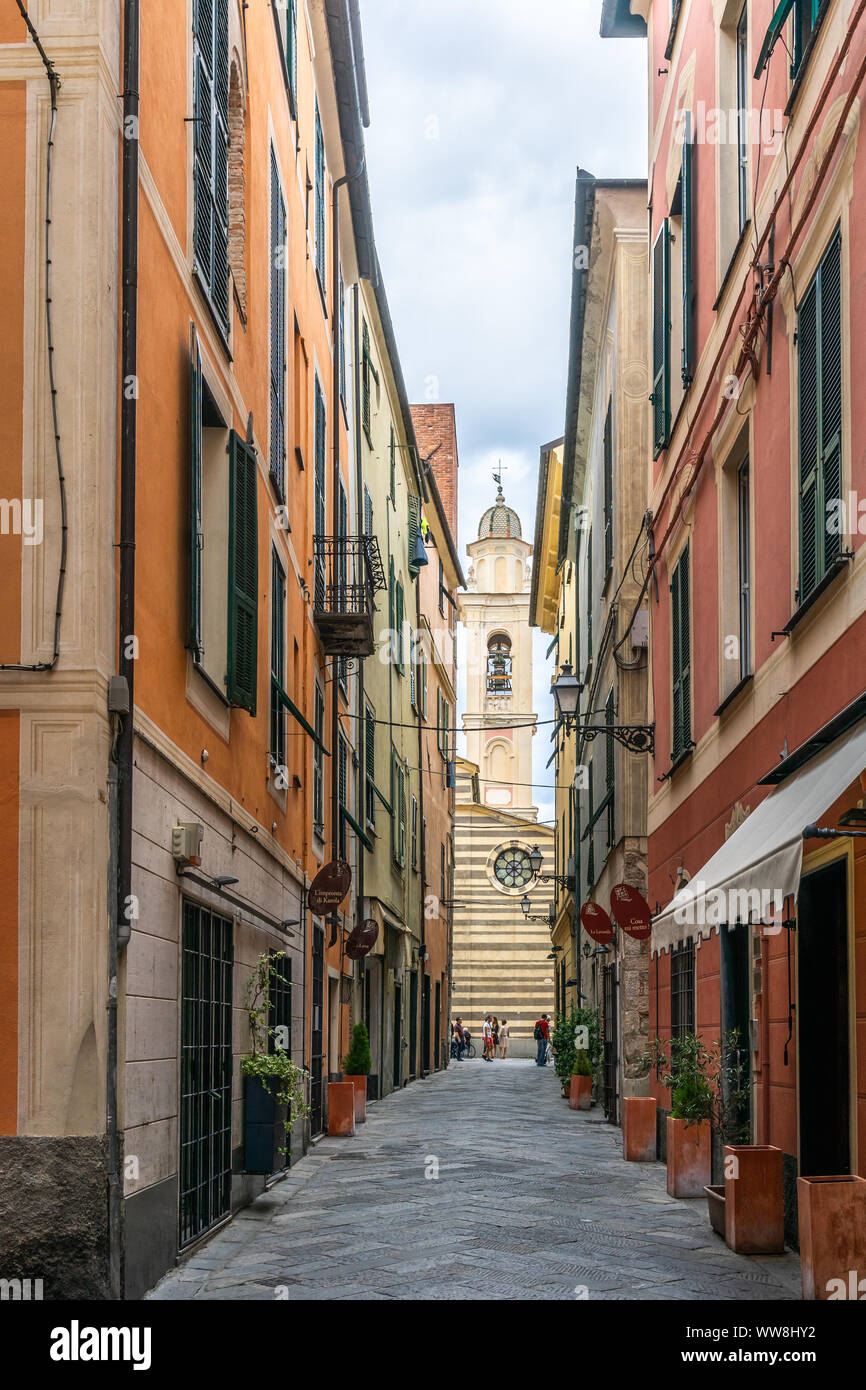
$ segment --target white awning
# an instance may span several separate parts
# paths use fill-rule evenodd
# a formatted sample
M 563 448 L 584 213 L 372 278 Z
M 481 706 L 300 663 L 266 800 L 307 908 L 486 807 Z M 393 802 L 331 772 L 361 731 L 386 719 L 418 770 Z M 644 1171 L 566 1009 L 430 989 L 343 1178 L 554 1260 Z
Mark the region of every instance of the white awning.
M 785 898 L 798 892 L 802 863 L 804 827 L 823 815 L 866 766 L 866 722 L 861 722 L 770 793 L 653 921 L 651 947 L 653 954 L 690 939 L 706 938 L 722 924 L 737 921 L 764 921 L 780 914 L 778 910 Z

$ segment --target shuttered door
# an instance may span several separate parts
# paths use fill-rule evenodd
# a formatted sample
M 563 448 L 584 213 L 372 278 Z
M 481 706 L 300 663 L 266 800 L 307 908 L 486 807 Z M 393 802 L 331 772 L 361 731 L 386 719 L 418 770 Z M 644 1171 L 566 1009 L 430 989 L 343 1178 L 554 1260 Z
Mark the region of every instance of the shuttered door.
M 229 509 L 229 597 L 227 697 L 230 703 L 256 714 L 257 677 L 257 599 L 258 577 L 257 540 L 257 469 L 255 452 L 232 430 L 229 445 L 230 486 Z

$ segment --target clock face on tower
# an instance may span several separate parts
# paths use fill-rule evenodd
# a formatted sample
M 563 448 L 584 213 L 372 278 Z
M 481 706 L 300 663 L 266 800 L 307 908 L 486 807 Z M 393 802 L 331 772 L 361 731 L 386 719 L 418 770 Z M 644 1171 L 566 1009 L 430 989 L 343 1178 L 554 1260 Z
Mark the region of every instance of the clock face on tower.
M 526 886 L 532 880 L 533 875 L 528 852 L 521 847 L 510 847 L 500 852 L 496 857 L 493 867 L 494 876 L 498 884 L 505 889 L 518 889 Z

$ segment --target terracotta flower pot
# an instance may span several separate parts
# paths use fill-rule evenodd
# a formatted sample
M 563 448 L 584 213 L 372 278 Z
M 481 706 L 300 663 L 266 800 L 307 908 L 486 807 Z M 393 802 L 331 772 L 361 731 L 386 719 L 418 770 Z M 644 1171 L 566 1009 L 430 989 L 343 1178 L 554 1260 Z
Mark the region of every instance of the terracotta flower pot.
M 711 1127 L 708 1119 L 689 1125 L 683 1120 L 668 1115 L 666 1123 L 667 1159 L 667 1190 L 670 1196 L 681 1198 L 702 1196 L 711 1176 Z
M 769 1145 L 724 1145 L 725 1175 L 725 1236 L 727 1245 L 739 1254 L 775 1254 L 784 1252 L 783 1158 L 782 1149 Z M 728 1174 L 732 1166 L 736 1175 Z
M 657 1154 L 657 1100 L 653 1097 L 626 1097 L 623 1101 L 622 1126 L 623 1140 L 623 1158 L 628 1161 L 642 1162 L 655 1161 Z
M 861 1298 L 866 1292 L 866 1179 L 857 1175 L 798 1177 L 798 1197 L 801 1273 L 803 1300 L 818 1301 Z
M 725 1217 L 726 1201 L 724 1185 L 708 1185 L 704 1188 L 707 1198 L 709 1219 L 713 1230 L 724 1239 L 725 1237 Z
M 344 1082 L 351 1082 L 354 1088 L 354 1116 L 356 1124 L 364 1123 L 366 1119 L 367 1081 L 367 1075 L 350 1075 L 344 1074 L 343 1078 Z
M 355 1090 L 351 1081 L 328 1082 L 328 1134 L 332 1136 L 352 1136 L 355 1132 Z
M 570 1079 L 569 1108 L 576 1110 L 590 1110 L 591 1104 L 592 1076 L 573 1074 Z

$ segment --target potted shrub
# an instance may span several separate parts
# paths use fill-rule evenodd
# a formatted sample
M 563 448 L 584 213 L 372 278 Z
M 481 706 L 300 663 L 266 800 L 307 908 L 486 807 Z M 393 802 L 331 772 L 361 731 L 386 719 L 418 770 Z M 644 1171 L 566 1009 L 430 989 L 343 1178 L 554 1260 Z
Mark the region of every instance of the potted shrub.
M 591 1105 L 592 1075 L 592 1066 L 587 1051 L 583 1049 L 577 1049 L 570 1079 L 570 1090 L 569 1105 L 571 1109 L 589 1110 Z
M 372 1066 L 372 1059 L 368 1031 L 363 1021 L 358 1021 L 353 1028 L 350 1048 L 342 1062 L 343 1079 L 352 1083 L 354 1090 L 354 1116 L 356 1123 L 362 1123 L 366 1120 L 367 1078 Z
M 288 1151 L 289 1137 L 296 1123 L 310 1112 L 306 1097 L 307 1072 L 290 1060 L 286 1039 L 278 1029 L 269 1026 L 271 980 L 277 973 L 277 962 L 286 952 L 267 952 L 260 955 L 248 982 L 245 1001 L 250 1031 L 251 1051 L 241 1057 L 241 1071 L 244 1081 L 244 1165 L 247 1172 L 268 1175 L 281 1167 Z
M 711 1180 L 711 1121 L 713 1116 L 718 1073 L 718 1048 L 707 1048 L 700 1035 L 688 1033 L 664 1043 L 656 1038 L 648 1060 L 660 1069 L 662 1082 L 672 1092 L 672 1105 L 666 1124 L 667 1170 L 667 1191 L 673 1197 L 700 1197 Z
M 747 1049 L 741 1046 L 738 1029 L 722 1035 L 718 1045 L 721 1061 L 718 1123 L 724 1145 L 723 1233 L 729 1248 L 740 1254 L 782 1254 L 784 1247 L 783 1152 L 776 1146 L 751 1144 L 750 1104 L 751 1080 Z
M 581 1048 L 589 1058 L 591 1083 L 593 1070 L 601 1055 L 601 1044 L 598 1014 L 595 1010 L 573 1007 L 567 1013 L 563 1012 L 556 1015 L 551 1037 L 555 1071 L 562 1088 L 562 1095 L 570 1100 L 571 1094 L 571 1081 L 578 1049 L 578 1039 L 587 1046 Z

